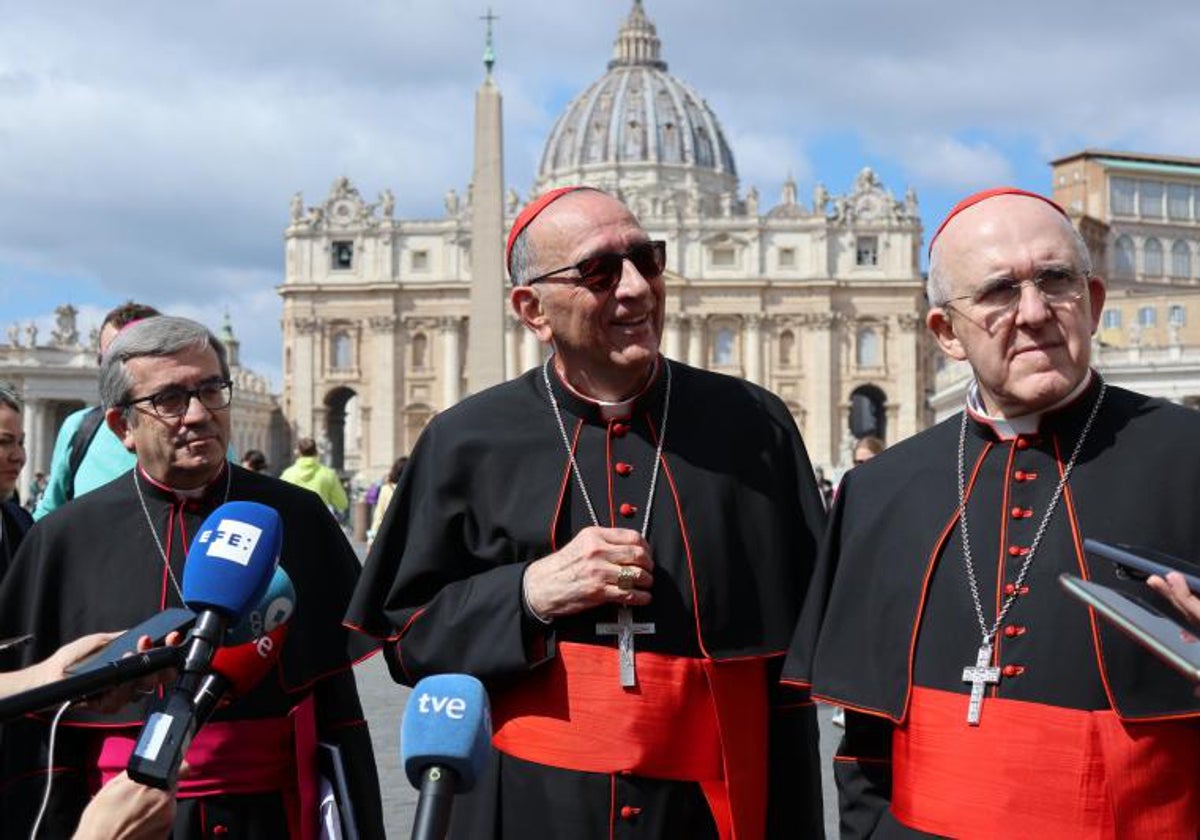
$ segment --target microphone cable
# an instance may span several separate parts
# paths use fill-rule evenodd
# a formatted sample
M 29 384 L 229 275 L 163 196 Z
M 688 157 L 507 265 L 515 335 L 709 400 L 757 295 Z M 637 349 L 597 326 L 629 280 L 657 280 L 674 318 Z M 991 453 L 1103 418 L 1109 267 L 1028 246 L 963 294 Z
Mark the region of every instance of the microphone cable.
M 29 840 L 35 840 L 46 812 L 52 788 L 55 745 L 57 730 L 62 716 L 74 701 L 68 700 L 61 705 L 56 713 L 51 725 L 48 747 L 47 772 L 47 777 L 42 801 L 34 823 L 29 836 Z

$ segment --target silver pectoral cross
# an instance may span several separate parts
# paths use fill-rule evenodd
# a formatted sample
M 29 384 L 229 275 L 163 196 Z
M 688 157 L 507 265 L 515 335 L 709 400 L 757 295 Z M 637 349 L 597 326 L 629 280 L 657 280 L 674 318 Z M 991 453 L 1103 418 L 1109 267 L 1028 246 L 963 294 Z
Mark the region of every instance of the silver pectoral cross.
M 976 664 L 963 669 L 962 681 L 972 683 L 967 718 L 967 724 L 974 726 L 979 726 L 985 684 L 998 684 L 1000 679 L 1001 671 L 999 667 L 991 666 L 992 646 L 985 642 L 979 649 Z
M 620 673 L 620 682 L 623 687 L 631 687 L 636 685 L 634 638 L 635 634 L 653 634 L 656 626 L 652 623 L 640 623 L 634 622 L 631 608 L 622 605 L 618 610 L 618 619 L 616 623 L 600 623 L 596 625 L 596 634 L 601 635 L 617 635 Z

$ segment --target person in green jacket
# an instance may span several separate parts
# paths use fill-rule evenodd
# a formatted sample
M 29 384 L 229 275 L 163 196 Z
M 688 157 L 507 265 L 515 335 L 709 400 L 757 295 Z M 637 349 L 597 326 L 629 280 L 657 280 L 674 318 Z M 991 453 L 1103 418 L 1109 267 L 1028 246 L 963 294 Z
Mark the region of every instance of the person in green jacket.
M 320 463 L 316 443 L 312 437 L 303 437 L 298 440 L 296 460 L 279 476 L 283 480 L 316 492 L 333 512 L 340 515 L 348 509 L 348 499 L 339 477 L 334 470 Z

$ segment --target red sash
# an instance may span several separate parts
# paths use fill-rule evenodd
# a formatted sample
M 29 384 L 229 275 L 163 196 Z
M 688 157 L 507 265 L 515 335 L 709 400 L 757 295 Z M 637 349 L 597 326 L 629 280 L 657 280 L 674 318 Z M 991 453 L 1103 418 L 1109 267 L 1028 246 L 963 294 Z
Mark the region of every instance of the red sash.
M 182 799 L 221 795 L 279 792 L 284 800 L 290 836 L 310 840 L 318 836 L 317 766 L 317 742 L 313 702 L 311 695 L 292 708 L 287 717 L 209 722 L 198 731 L 186 755 L 187 777 L 180 780 L 177 795 Z M 138 738 L 125 734 L 110 734 L 103 738 L 97 763 L 102 785 L 124 770 Z
M 1090 712 L 998 698 L 985 698 L 979 727 L 966 725 L 968 697 L 961 694 L 914 687 L 907 722 L 894 730 L 892 812 L 902 824 L 923 831 L 962 838 L 1070 837 L 1074 838 L 1195 837 L 1200 826 L 1200 722 L 1193 720 L 1136 723 L 1122 722 L 1113 711 Z
M 638 686 L 627 690 L 620 685 L 616 650 L 570 642 L 558 644 L 558 657 L 539 667 L 514 687 L 492 696 L 493 742 L 498 750 L 523 760 L 576 771 L 612 774 L 630 773 L 647 777 L 698 782 L 702 787 L 723 840 L 744 840 L 763 836 L 766 822 L 767 708 L 764 662 L 758 659 L 719 662 L 647 653 L 637 653 Z

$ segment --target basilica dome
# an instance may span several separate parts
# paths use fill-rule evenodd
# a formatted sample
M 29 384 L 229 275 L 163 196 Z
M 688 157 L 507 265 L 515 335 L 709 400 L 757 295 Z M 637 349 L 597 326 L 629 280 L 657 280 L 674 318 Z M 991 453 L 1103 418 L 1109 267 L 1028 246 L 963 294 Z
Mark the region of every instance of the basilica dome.
M 659 205 L 660 201 L 687 203 L 689 196 L 695 201 L 737 195 L 737 178 L 734 158 L 715 113 L 695 90 L 668 72 L 654 24 L 648 18 L 640 0 L 635 0 L 633 9 L 620 29 L 606 73 L 569 104 L 552 129 L 541 159 L 535 193 L 564 184 L 585 183 L 630 196 L 637 193 Z

